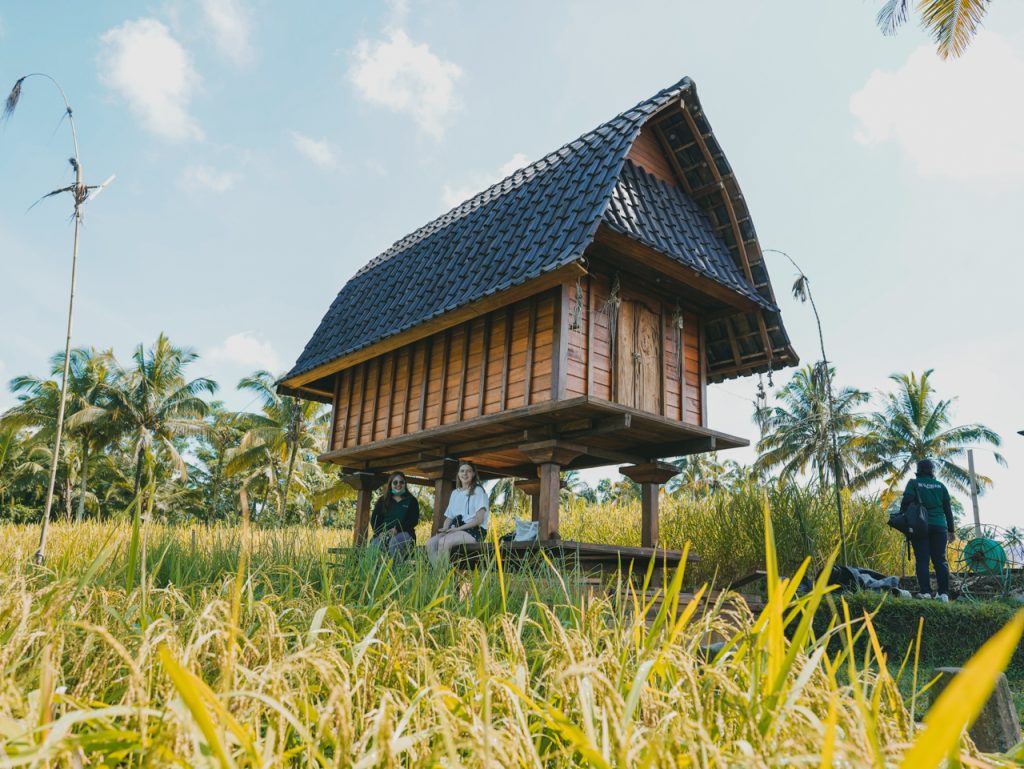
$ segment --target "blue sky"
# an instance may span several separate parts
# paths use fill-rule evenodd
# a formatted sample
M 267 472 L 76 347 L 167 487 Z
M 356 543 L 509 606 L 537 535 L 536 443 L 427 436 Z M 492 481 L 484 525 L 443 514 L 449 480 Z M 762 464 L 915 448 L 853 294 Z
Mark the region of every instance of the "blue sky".
M 1024 266 L 1018 220 L 1024 204 L 1024 105 L 1024 4 L 994 1 L 983 32 L 963 59 L 944 63 L 912 23 L 895 38 L 883 38 L 873 23 L 877 2 L 524 2 L 272 3 L 265 0 L 168 0 L 158 3 L 11 3 L 0 5 L 0 89 L 28 71 L 45 71 L 60 80 L 75 109 L 87 181 L 118 178 L 89 208 L 82 238 L 74 343 L 114 348 L 121 358 L 162 331 L 202 354 L 192 372 L 217 378 L 229 406 L 251 405 L 232 385 L 257 366 L 282 371 L 294 361 L 338 289 L 361 265 L 404 235 L 517 166 L 537 158 L 687 74 L 695 80 L 706 112 L 743 186 L 763 247 L 786 250 L 809 274 L 840 383 L 877 391 L 892 373 L 931 368 L 940 397 L 957 397 L 956 422 L 983 422 L 1003 434 L 1008 470 L 982 452 L 976 462 L 997 484 L 982 500 L 982 519 L 1005 524 L 1024 522 L 1024 414 L 1019 395 L 1024 374 Z M 47 358 L 62 347 L 71 235 L 70 201 L 61 198 L 25 211 L 41 194 L 70 182 L 69 137 L 56 91 L 38 79 L 27 83 L 18 112 L 0 131 L 0 380 L 45 370 Z M 754 439 L 750 415 L 755 378 L 712 387 L 711 426 Z M 767 258 L 793 342 L 805 363 L 818 359 L 812 315 L 787 295 L 794 271 L 779 257 Z M 409 275 L 408 280 L 449 280 L 448 275 Z M 15 402 L 4 388 L 0 409 Z

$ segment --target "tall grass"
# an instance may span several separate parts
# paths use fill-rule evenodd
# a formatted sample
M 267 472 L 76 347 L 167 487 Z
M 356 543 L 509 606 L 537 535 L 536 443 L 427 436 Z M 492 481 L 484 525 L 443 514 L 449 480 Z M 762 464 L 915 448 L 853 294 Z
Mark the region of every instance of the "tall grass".
M 723 491 L 708 497 L 664 496 L 661 501 L 659 545 L 679 550 L 688 542 L 701 561 L 691 566 L 691 578 L 696 584 L 716 577 L 723 579 L 738 577 L 764 567 L 765 539 L 763 517 L 765 490 L 757 483 L 748 483 L 731 492 Z M 811 557 L 814 569 L 819 569 L 840 541 L 834 499 L 792 486 L 767 491 L 781 572 L 791 575 L 806 557 Z M 911 567 L 905 562 L 904 539 L 886 525 L 887 517 L 876 500 L 844 495 L 848 562 L 890 574 L 900 574 Z M 562 537 L 613 544 L 640 545 L 640 505 L 592 505 L 576 500 L 563 508 L 560 519 Z
M 770 518 L 762 517 L 762 563 L 768 567 L 768 606 L 756 617 L 740 602 L 674 612 L 686 574 L 677 571 L 664 589 L 662 611 L 648 619 L 638 607 L 644 598 L 626 583 L 609 593 L 586 593 L 578 580 L 545 564 L 519 573 L 489 562 L 471 573 L 434 568 L 419 558 L 395 567 L 366 552 L 343 556 L 333 568 L 326 550 L 339 535 L 296 528 L 249 534 L 226 527 L 197 530 L 194 549 L 190 530 L 154 526 L 149 530 L 148 582 L 125 587 L 131 527 L 55 525 L 47 569 L 25 564 L 31 552 L 31 530 L 0 526 L 0 766 L 344 766 L 715 767 L 936 765 L 935 756 L 951 755 L 972 766 L 1008 765 L 1008 759 L 979 756 L 961 729 L 987 694 L 976 682 L 990 680 L 1020 636 L 1021 617 L 982 651 L 969 685 L 959 687 L 956 699 L 937 704 L 922 734 L 876 642 L 868 618 L 839 616 L 826 633 L 816 635 L 810 620 L 828 592 L 822 581 L 803 598 L 794 593 L 805 562 L 790 579 L 780 576 Z M 712 637 L 729 638 L 725 649 L 712 654 L 704 644 Z

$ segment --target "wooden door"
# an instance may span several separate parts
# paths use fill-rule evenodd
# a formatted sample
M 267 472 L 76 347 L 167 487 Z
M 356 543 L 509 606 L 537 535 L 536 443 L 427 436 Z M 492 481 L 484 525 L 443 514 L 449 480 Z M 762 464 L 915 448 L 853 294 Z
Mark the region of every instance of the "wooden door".
M 620 305 L 616 332 L 615 391 L 615 402 L 647 412 L 661 414 L 662 394 L 661 320 L 659 313 L 640 300 L 624 299 Z

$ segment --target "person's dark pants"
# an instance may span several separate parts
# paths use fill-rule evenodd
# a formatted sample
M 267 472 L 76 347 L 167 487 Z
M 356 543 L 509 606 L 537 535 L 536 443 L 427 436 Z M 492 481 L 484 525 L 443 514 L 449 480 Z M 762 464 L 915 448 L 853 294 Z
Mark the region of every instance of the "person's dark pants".
M 378 535 L 371 540 L 370 544 L 382 548 L 386 545 L 389 557 L 393 560 L 398 560 L 403 559 L 413 552 L 415 548 L 415 540 L 414 536 L 406 532 L 398 532 L 393 536 L 389 537 L 385 534 Z
M 911 540 L 915 556 L 916 568 L 916 573 L 921 593 L 930 593 L 929 559 L 933 566 L 936 574 L 938 594 L 949 594 L 949 571 L 946 558 L 947 536 L 946 527 L 929 525 L 926 536 L 915 538 Z

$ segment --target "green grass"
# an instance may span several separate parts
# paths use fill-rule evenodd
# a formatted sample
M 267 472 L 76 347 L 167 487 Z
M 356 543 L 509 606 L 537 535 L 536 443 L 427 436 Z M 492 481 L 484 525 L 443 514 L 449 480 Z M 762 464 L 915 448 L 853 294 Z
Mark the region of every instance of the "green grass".
M 641 766 L 746 767 L 803 765 L 898 766 L 910 749 L 931 756 L 954 752 L 972 766 L 1007 765 L 1008 760 L 982 756 L 959 734 L 980 696 L 969 692 L 922 732 L 910 716 L 918 693 L 903 695 L 911 668 L 893 675 L 871 638 L 873 626 L 858 618 L 817 631 L 812 621 L 825 601 L 825 585 L 798 599 L 794 581 L 780 576 L 772 533 L 762 516 L 760 563 L 769 569 L 767 608 L 754 617 L 740 600 L 685 614 L 662 611 L 647 627 L 640 594 L 628 585 L 590 595 L 575 576 L 543 563 L 530 570 L 511 572 L 495 561 L 469 573 L 433 567 L 418 558 L 394 567 L 363 551 L 332 567 L 326 548 L 347 542 L 345 533 L 299 528 L 264 531 L 222 526 L 192 530 L 151 525 L 146 533 L 146 581 L 131 573 L 131 525 L 54 526 L 46 568 L 30 565 L 36 529 L 0 525 L 0 766 L 446 766 L 614 767 Z M 1020 627 L 1012 626 L 978 657 L 974 681 L 1005 665 Z M 668 574 L 665 604 L 677 601 L 686 574 Z M 727 648 L 708 660 L 703 645 L 715 637 L 730 638 Z

